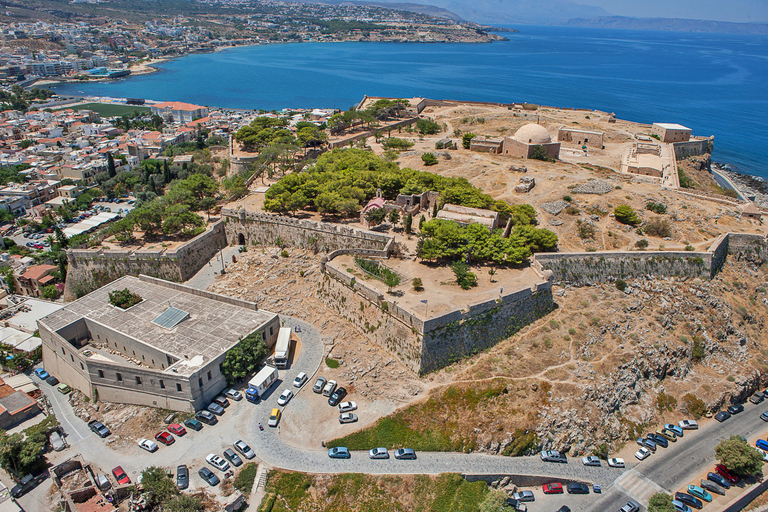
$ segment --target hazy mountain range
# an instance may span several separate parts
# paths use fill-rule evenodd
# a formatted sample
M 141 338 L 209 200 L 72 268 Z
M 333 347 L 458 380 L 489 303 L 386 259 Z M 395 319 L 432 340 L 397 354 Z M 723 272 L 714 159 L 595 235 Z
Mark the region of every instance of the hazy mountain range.
M 639 18 L 615 16 L 609 17 L 585 18 L 571 19 L 562 25 L 602 28 L 660 31 L 693 32 L 751 34 L 768 34 L 768 23 L 741 23 L 674 18 Z

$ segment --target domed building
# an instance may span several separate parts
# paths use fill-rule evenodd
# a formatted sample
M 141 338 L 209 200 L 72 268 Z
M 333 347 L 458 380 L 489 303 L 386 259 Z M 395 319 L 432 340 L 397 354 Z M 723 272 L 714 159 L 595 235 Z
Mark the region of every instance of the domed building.
M 525 125 L 518 129 L 512 138 L 505 137 L 503 141 L 500 153 L 511 156 L 525 158 L 531 158 L 534 151 L 537 146 L 541 146 L 546 155 L 553 159 L 559 158 L 560 146 L 560 142 L 553 142 L 551 137 L 547 129 L 540 125 L 531 123 Z

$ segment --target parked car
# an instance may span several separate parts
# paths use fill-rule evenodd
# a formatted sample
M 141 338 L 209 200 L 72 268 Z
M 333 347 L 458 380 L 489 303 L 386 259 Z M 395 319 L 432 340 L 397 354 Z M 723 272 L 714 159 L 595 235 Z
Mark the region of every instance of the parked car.
M 645 459 L 651 455 L 652 453 L 649 449 L 643 446 L 637 451 L 634 455 L 637 459 L 641 461 Z
M 349 413 L 343 413 L 339 415 L 339 420 L 340 424 L 353 423 L 358 421 L 358 418 L 356 414 L 347 412 Z
M 45 382 L 50 385 L 53 386 L 55 386 L 59 384 L 59 382 L 57 378 L 55 376 L 51 375 L 49 377 L 45 379 Z
M 92 431 L 102 438 L 105 438 L 111 434 L 111 431 L 104 425 L 100 422 L 96 420 L 91 420 L 93 421 L 88 422 L 88 425 L 91 431 Z
M 608 462 L 609 467 L 622 468 L 626 467 L 625 466 L 625 462 L 623 458 L 609 458 L 607 462 Z
M 132 483 L 130 479 L 121 466 L 118 466 L 112 469 L 112 473 L 119 486 L 120 485 L 124 485 Z
M 211 453 L 206 456 L 206 461 L 211 465 L 222 472 L 227 471 L 230 467 L 229 463 L 222 457 L 213 453 Z
M 195 419 L 202 422 L 211 425 L 215 425 L 218 421 L 215 415 L 209 411 L 205 410 L 201 410 L 203 411 L 198 411 L 195 415 Z
M 220 415 L 224 414 L 224 408 L 220 405 L 218 403 L 212 402 L 212 403 L 208 405 L 207 410 L 212 413 L 216 415 Z
M 641 509 L 638 503 L 632 500 L 630 500 L 623 506 L 619 509 L 619 512 L 637 512 Z
M 678 436 L 672 431 L 668 429 L 664 428 L 656 433 L 664 437 L 668 440 L 672 442 L 676 442 Z
M 245 442 L 241 440 L 237 440 L 234 444 L 235 449 L 242 455 L 247 459 L 252 459 L 255 457 L 255 453 L 253 451 Z
M 737 475 L 729 470 L 722 464 L 715 465 L 715 471 L 731 483 L 733 484 L 738 483 L 739 479 Z
M 765 398 L 762 392 L 755 392 L 749 399 L 750 402 L 754 404 L 758 404 L 762 402 Z
M 694 430 L 699 428 L 698 423 L 694 420 L 686 419 L 688 420 L 681 420 L 678 424 L 682 429 L 687 430 Z
M 10 493 L 14 498 L 18 498 L 38 485 L 49 476 L 48 471 L 43 469 L 36 473 L 27 474 L 20 479 L 19 482 L 10 489 Z
M 549 451 L 544 451 L 540 452 L 540 456 L 541 460 L 547 462 L 551 462 L 566 463 L 567 460 L 565 455 L 557 451 L 551 450 L 547 450 Z
M 642 437 L 637 439 L 637 444 L 642 447 L 644 447 L 654 452 L 656 451 L 657 447 L 656 448 L 656 443 L 652 440 L 646 438 L 642 438 Z
M 155 439 L 160 442 L 168 446 L 174 443 L 176 441 L 175 440 L 172 434 L 168 432 L 165 431 L 158 433 L 155 435 Z
M 700 483 L 701 488 L 702 488 L 720 495 L 726 495 L 726 489 L 722 487 L 718 484 L 710 480 L 702 479 L 701 478 Z
M 52 431 L 49 436 L 49 442 L 53 450 L 58 452 L 64 450 L 67 446 L 67 445 L 59 431 Z
M 204 467 L 200 469 L 199 468 L 198 473 L 201 478 L 211 486 L 215 486 L 219 484 L 220 481 L 218 477 L 206 467 Z
M 65 395 L 71 392 L 71 388 L 68 385 L 64 383 L 60 383 L 56 388 L 57 391 Z
M 507 506 L 512 508 L 516 512 L 528 512 L 526 504 L 518 500 L 513 499 L 508 497 L 506 501 Z
M 35 376 L 42 380 L 46 380 L 49 376 L 48 372 L 43 368 L 39 368 L 34 371 Z
M 699 509 L 703 508 L 703 504 L 701 500 L 689 494 L 681 492 L 675 492 L 674 499 L 684 503 L 692 507 Z
M 571 509 L 567 506 L 563 505 L 565 506 L 560 507 L 557 511 L 558 512 L 571 512 Z
M 270 414 L 268 422 L 268 426 L 272 427 L 276 427 L 278 424 L 280 420 L 281 416 L 281 410 L 276 408 L 273 408 Z
M 343 387 L 338 387 L 331 395 L 328 400 L 328 404 L 331 406 L 337 406 L 340 401 L 347 395 L 347 390 Z
M 353 401 L 346 401 L 339 404 L 338 407 L 340 413 L 349 412 L 353 411 L 357 409 L 357 404 Z
M 727 410 L 731 415 L 735 415 L 740 413 L 744 411 L 744 406 L 741 404 L 735 404 L 728 407 Z
M 414 450 L 409 448 L 401 448 L 394 451 L 394 455 L 395 459 L 411 460 L 415 460 L 417 458 Z
M 329 449 L 328 454 L 329 458 L 344 459 L 349 459 L 351 456 L 349 450 L 345 447 L 336 447 Z
M 718 473 L 712 472 L 707 473 L 707 479 L 726 489 L 730 489 L 731 483 Z
M 651 440 L 656 444 L 663 447 L 663 448 L 667 448 L 669 444 L 668 440 L 665 437 L 655 433 L 649 433 L 646 437 L 646 438 Z
M 230 402 L 229 401 L 225 396 L 221 395 L 220 395 L 215 398 L 214 397 L 213 403 L 214 403 L 222 407 L 222 408 L 226 408 L 230 406 Z
M 369 459 L 389 459 L 389 454 L 387 448 L 374 448 L 369 451 Z
M 545 494 L 562 494 L 564 491 L 562 484 L 558 482 L 554 482 L 543 485 L 542 489 Z
M 186 434 L 186 429 L 181 425 L 177 423 L 172 423 L 174 424 L 170 424 L 167 428 L 168 431 L 178 436 L 182 436 Z
M 588 466 L 601 466 L 601 462 L 599 458 L 596 456 L 584 456 L 586 457 L 582 457 L 582 461 L 583 465 Z
M 318 377 L 313 387 L 313 392 L 318 394 L 322 393 L 323 390 L 326 384 L 326 379 L 322 377 Z
M 755 446 L 760 449 L 766 451 L 768 451 L 768 441 L 762 439 L 758 439 L 755 443 Z
M 243 462 L 241 458 L 230 448 L 224 449 L 223 455 L 230 463 L 236 467 L 240 466 Z
M 237 401 L 241 401 L 243 399 L 243 395 L 238 391 L 234 389 L 230 388 L 231 389 L 226 390 L 224 394 L 227 398 Z
M 723 422 L 730 418 L 731 416 L 730 412 L 724 411 L 720 411 L 713 417 L 719 422 Z
M 306 382 L 308 378 L 306 373 L 302 372 L 300 372 L 295 378 L 293 382 L 293 386 L 297 388 L 301 388 Z
M 290 401 L 293 396 L 293 392 L 291 390 L 287 389 L 285 390 L 284 390 L 280 396 L 277 401 L 278 405 L 283 406 L 284 406 Z
M 535 501 L 535 496 L 533 492 L 529 490 L 519 491 L 513 494 L 512 498 L 524 502 L 530 502 Z
M 567 490 L 569 494 L 589 494 L 589 486 L 583 483 L 576 482 L 572 482 L 567 485 Z
M 191 418 L 184 421 L 184 425 L 189 428 L 196 431 L 200 431 L 203 427 L 202 423 L 198 420 L 194 418 Z
M 690 484 L 687 488 L 688 494 L 707 502 L 712 502 L 712 497 L 710 493 L 698 486 Z
M 322 394 L 325 396 L 330 397 L 333 393 L 335 390 L 337 385 L 336 381 L 332 380 L 329 380 L 325 385 L 322 390 Z
M 150 452 L 154 452 L 158 450 L 158 445 L 152 441 L 147 439 L 141 439 L 138 443 L 139 447 L 146 450 Z
M 764 421 L 768 422 L 768 411 L 764 412 L 760 415 L 760 418 Z
M 672 503 L 673 507 L 674 507 L 676 512 L 692 512 L 690 507 L 689 507 L 685 504 L 677 500 L 673 500 Z
M 187 488 L 189 484 L 189 474 L 188 469 L 186 465 L 178 465 L 176 473 L 176 480 L 177 488 L 182 490 Z

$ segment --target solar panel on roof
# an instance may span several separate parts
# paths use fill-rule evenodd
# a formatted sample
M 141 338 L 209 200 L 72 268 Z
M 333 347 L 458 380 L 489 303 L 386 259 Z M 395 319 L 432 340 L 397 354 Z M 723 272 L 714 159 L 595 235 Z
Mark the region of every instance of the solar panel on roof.
M 189 317 L 189 313 L 186 312 L 173 307 L 170 307 L 155 319 L 152 323 L 167 329 L 172 329 L 182 321 Z

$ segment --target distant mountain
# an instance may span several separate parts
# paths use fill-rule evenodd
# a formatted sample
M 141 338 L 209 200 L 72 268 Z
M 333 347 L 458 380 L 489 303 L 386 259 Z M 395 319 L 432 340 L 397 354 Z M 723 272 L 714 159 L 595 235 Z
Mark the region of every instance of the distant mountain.
M 768 34 L 768 23 L 741 23 L 675 18 L 639 18 L 613 16 L 609 17 L 580 18 L 567 20 L 561 25 L 600 28 L 635 30 L 689 32 L 748 34 L 759 34 L 764 35 Z
M 455 13 L 443 8 L 428 4 L 401 2 L 386 0 L 375 0 L 371 1 L 359 0 L 294 0 L 304 3 L 321 3 L 334 5 L 349 4 L 356 5 L 377 6 L 392 9 L 424 14 L 431 16 L 450 19 L 457 22 L 466 21 L 460 16 Z
M 451 17 L 437 12 L 447 13 L 474 22 L 498 25 L 503 24 L 556 24 L 572 18 L 587 18 L 611 15 L 601 8 L 597 7 L 581 5 L 568 0 L 452 0 L 418 0 L 414 2 L 404 3 L 398 0 L 372 0 L 374 1 L 349 2 L 377 5 L 438 16 Z M 323 3 L 348 3 L 343 0 L 299 0 L 304 2 Z M 431 11 L 413 10 L 417 8 L 429 8 L 440 9 L 440 11 Z M 397 5 L 409 7 L 397 7 Z

